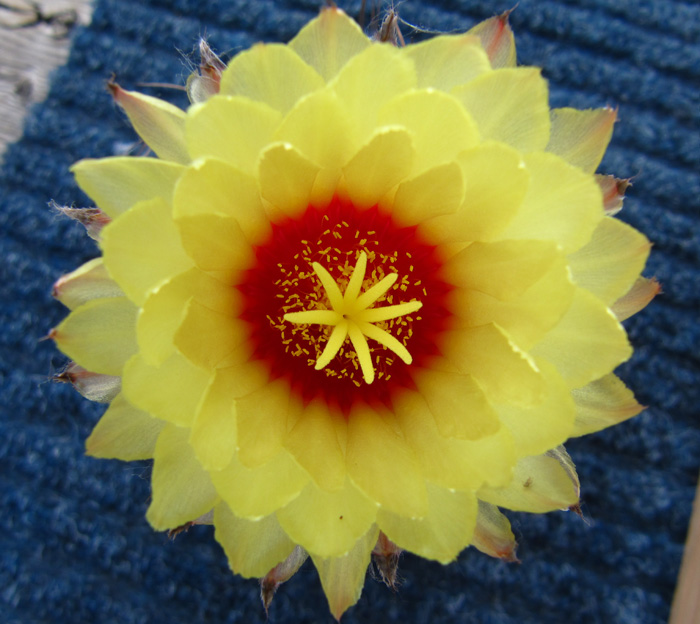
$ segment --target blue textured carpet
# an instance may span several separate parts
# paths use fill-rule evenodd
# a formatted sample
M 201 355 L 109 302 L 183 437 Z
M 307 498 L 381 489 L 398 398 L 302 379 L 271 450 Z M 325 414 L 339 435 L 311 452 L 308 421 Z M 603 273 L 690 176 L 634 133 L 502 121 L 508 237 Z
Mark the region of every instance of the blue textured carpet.
M 626 323 L 637 354 L 621 373 L 649 409 L 638 418 L 611 431 L 570 443 L 569 449 L 581 474 L 583 507 L 590 525 L 573 514 L 557 513 L 542 517 L 512 514 L 522 565 L 507 565 L 469 549 L 449 568 L 408 555 L 401 560 L 402 589 L 395 595 L 370 578 L 360 604 L 347 614 L 343 622 L 608 623 L 661 623 L 667 620 L 700 463 L 698 326 L 700 242 L 700 5 L 666 0 L 522 0 L 512 17 L 521 63 L 541 65 L 550 82 L 553 106 L 620 105 L 620 121 L 601 170 L 635 179 L 622 217 L 647 234 L 655 244 L 647 274 L 659 277 L 665 292 L 646 311 Z M 149 494 L 147 466 L 95 460 L 83 456 L 83 442 L 103 409 L 82 399 L 70 389 L 46 381 L 64 362 L 51 343 L 38 340 L 66 314 L 48 295 L 54 279 L 95 255 L 95 247 L 79 227 L 55 216 L 46 206 L 47 200 L 85 205 L 67 170 L 72 161 L 126 151 L 136 139 L 103 87 L 112 71 L 126 88 L 150 81 L 182 83 L 189 70 L 179 51 L 189 54 L 199 35 L 206 32 L 216 50 L 232 53 L 259 40 L 287 40 L 318 10 L 319 0 L 97 0 L 92 25 L 77 32 L 68 64 L 55 73 L 50 98 L 31 112 L 23 139 L 9 149 L 0 173 L 0 367 L 2 416 L 0 426 L 0 620 L 7 623 L 120 623 L 265 622 L 256 582 L 233 577 L 209 527 L 198 527 L 172 543 L 151 530 L 143 518 Z M 465 30 L 477 21 L 511 7 L 515 0 L 408 0 L 399 7 L 404 20 L 439 31 Z M 272 623 L 331 621 L 313 566 L 309 564 L 279 592 L 269 614 Z

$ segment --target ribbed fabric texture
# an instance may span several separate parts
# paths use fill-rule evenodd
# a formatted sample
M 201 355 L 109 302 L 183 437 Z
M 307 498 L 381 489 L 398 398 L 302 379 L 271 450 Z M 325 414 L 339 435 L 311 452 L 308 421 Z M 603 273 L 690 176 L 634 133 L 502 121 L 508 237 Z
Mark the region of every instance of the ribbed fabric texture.
M 621 374 L 648 410 L 634 420 L 607 432 L 571 442 L 568 448 L 580 471 L 585 522 L 573 514 L 511 514 L 522 564 L 505 564 L 468 549 L 449 568 L 408 555 L 402 557 L 400 590 L 395 594 L 369 578 L 360 603 L 345 615 L 344 624 L 376 622 L 539 624 L 584 623 L 655 624 L 667 621 L 700 464 L 698 310 L 700 306 L 700 130 L 700 5 L 667 0 L 522 0 L 512 17 L 521 64 L 540 65 L 550 82 L 552 106 L 619 106 L 619 123 L 600 171 L 635 179 L 621 217 L 647 234 L 655 244 L 646 274 L 658 277 L 664 293 L 645 311 L 625 323 L 637 353 Z M 233 577 L 209 527 L 197 527 L 173 542 L 151 530 L 143 516 L 149 500 L 148 466 L 85 458 L 84 441 L 103 409 L 48 379 L 66 362 L 50 342 L 39 340 L 67 314 L 49 295 L 53 280 L 97 254 L 82 228 L 49 211 L 47 200 L 88 205 L 67 171 L 75 160 L 128 152 L 137 139 L 104 88 L 112 72 L 126 89 L 143 82 L 185 82 L 198 36 L 206 33 L 213 48 L 229 55 L 259 40 L 286 41 L 317 12 L 319 0 L 97 0 L 92 25 L 77 32 L 68 64 L 55 73 L 50 97 L 30 113 L 23 139 L 9 149 L 0 173 L 0 403 L 0 619 L 7 624 L 69 623 L 214 623 L 265 622 L 256 582 Z M 480 20 L 512 7 L 514 0 L 408 0 L 399 6 L 402 18 L 429 31 L 463 31 Z M 277 624 L 332 621 L 313 566 L 309 563 L 277 593 L 269 619 Z M 180 92 L 149 89 L 184 106 Z M 338 3 L 352 14 L 360 3 Z

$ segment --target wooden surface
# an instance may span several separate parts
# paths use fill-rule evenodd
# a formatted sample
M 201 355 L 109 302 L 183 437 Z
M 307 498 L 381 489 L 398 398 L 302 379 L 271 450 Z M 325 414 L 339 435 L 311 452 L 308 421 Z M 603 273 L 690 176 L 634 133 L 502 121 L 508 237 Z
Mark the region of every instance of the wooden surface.
M 46 98 L 51 70 L 65 63 L 68 54 L 71 35 L 77 25 L 88 23 L 91 15 L 91 0 L 0 0 L 0 155 L 4 151 L 6 144 L 21 137 L 24 116 L 28 106 Z

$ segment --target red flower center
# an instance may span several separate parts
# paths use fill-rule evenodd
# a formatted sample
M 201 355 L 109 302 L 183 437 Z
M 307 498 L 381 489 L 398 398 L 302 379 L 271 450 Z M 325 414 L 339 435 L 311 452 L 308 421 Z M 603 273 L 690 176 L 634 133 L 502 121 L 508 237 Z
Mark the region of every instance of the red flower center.
M 436 248 L 420 237 L 416 227 L 398 227 L 392 219 L 375 208 L 360 210 L 336 198 L 326 209 L 310 207 L 298 218 L 274 224 L 269 239 L 255 249 L 257 262 L 238 286 L 245 298 L 243 317 L 251 326 L 256 358 L 265 361 L 274 377 L 286 377 L 306 401 L 320 397 L 346 411 L 357 401 L 388 403 L 393 389 L 412 386 L 410 368 L 425 366 L 428 359 L 439 354 L 436 343 L 449 317 L 444 300 L 451 287 L 439 277 L 440 264 Z M 393 351 L 371 337 L 367 339 L 374 375 L 373 383 L 365 383 L 358 355 L 350 339 L 346 339 L 331 361 L 317 371 L 316 365 L 334 327 L 322 324 L 294 323 L 284 319 L 285 314 L 314 310 L 332 310 L 332 305 L 313 264 L 321 265 L 335 281 L 341 292 L 345 291 L 362 251 L 367 255 L 367 265 L 360 295 L 389 275 L 397 274 L 396 281 L 386 293 L 371 305 L 372 309 L 418 301 L 424 305 L 417 311 L 373 324 L 399 341 L 412 357 L 412 364 L 407 364 Z

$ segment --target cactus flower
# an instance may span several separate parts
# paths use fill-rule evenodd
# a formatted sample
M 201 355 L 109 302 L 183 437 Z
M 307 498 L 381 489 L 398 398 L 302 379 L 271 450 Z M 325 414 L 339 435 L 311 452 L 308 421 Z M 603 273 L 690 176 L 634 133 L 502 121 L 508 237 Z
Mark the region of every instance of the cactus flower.
M 659 290 L 657 282 L 640 277 L 651 245 L 643 235 L 615 218 L 626 183 L 595 173 L 612 134 L 615 110 L 549 109 L 547 84 L 537 68 L 516 66 L 514 39 L 505 15 L 488 20 L 461 36 L 439 36 L 416 45 L 398 46 L 370 39 L 338 8 L 325 8 L 287 45 L 259 44 L 224 64 L 204 45 L 200 71 L 187 82 L 192 105 L 185 111 L 159 99 L 110 85 L 112 96 L 156 157 L 113 157 L 79 162 L 72 168 L 80 187 L 96 202 L 100 256 L 57 282 L 54 293 L 72 312 L 50 335 L 73 363 L 63 376 L 89 398 L 111 403 L 86 443 L 91 456 L 129 460 L 153 458 L 152 496 L 146 515 L 154 529 L 176 532 L 194 523 L 211 523 L 234 573 L 261 580 L 265 606 L 278 588 L 310 557 L 336 619 L 359 599 L 371 560 L 391 586 L 402 549 L 447 564 L 470 544 L 493 557 L 515 560 L 515 540 L 501 508 L 539 513 L 578 506 L 579 479 L 563 444 L 570 438 L 597 431 L 637 414 L 641 408 L 613 370 L 633 353 L 620 321 L 643 308 Z

